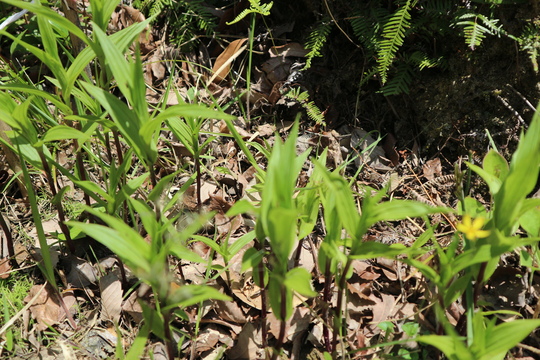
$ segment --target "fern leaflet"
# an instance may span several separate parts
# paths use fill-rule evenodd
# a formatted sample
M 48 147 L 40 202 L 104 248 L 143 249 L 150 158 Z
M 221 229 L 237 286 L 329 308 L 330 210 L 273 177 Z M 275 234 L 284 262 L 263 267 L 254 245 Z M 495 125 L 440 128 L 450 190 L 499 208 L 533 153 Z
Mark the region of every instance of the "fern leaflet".
M 378 70 L 382 83 L 386 83 L 388 76 L 388 71 L 390 66 L 393 62 L 397 52 L 403 44 L 406 31 L 410 26 L 411 15 L 410 12 L 412 8 L 416 3 L 416 0 L 407 0 L 405 4 L 401 7 L 392 15 L 390 17 L 384 26 L 382 35 L 383 39 L 380 43 L 380 48 L 378 52 Z
M 308 40 L 305 45 L 306 49 L 309 49 L 310 51 L 306 56 L 306 64 L 304 70 L 309 68 L 311 65 L 312 59 L 316 57 L 321 57 L 321 51 L 323 47 L 326 42 L 329 35 L 332 27 L 332 23 L 328 20 L 324 20 L 320 22 L 310 34 Z
M 301 89 L 297 87 L 298 88 L 293 88 L 284 94 L 283 96 L 294 100 L 300 104 L 306 111 L 308 117 L 320 125 L 325 125 L 325 121 L 324 116 L 321 111 L 316 105 L 313 101 L 309 101 L 309 95 L 307 91 L 301 91 Z

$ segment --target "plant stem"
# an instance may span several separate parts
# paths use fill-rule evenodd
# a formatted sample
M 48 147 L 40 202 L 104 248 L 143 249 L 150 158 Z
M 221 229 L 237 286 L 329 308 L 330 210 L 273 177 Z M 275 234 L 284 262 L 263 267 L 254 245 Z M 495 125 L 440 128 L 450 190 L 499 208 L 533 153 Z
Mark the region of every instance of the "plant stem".
M 338 295 L 336 308 L 334 314 L 334 331 L 332 343 L 332 348 L 333 358 L 336 358 L 337 352 L 337 345 L 338 335 L 341 334 L 342 326 L 342 320 L 341 313 L 343 305 L 343 298 L 346 287 L 346 275 L 352 265 L 352 259 L 349 257 L 343 269 L 338 286 L 339 291 Z
M 4 233 L 5 234 L 8 253 L 9 259 L 10 257 L 10 262 L 11 266 L 15 269 L 19 267 L 19 266 L 15 258 L 15 253 L 13 244 L 13 240 L 11 232 L 2 214 L 0 212 L 0 227 Z
M 170 311 L 167 311 L 167 312 L 163 314 L 164 322 L 164 334 L 166 347 L 169 360 L 173 360 L 174 358 L 174 354 L 173 339 L 170 327 L 170 322 L 171 318 Z
M 325 282 L 323 292 L 323 300 L 324 306 L 322 315 L 323 325 L 323 337 L 326 349 L 326 351 L 331 352 L 332 350 L 332 345 L 330 339 L 329 331 L 328 327 L 329 321 L 329 313 L 331 297 L 330 295 L 331 289 L 331 274 L 330 263 L 328 260 L 326 264 L 325 275 Z
M 272 360 L 276 360 L 280 353 L 284 343 L 286 327 L 286 319 L 285 319 L 287 307 L 286 291 L 287 291 L 284 285 L 281 285 L 280 289 L 281 297 L 280 311 L 283 318 L 280 322 L 280 330 L 279 334 L 274 351 L 272 355 Z
M 69 229 L 65 224 L 65 215 L 63 209 L 62 203 L 59 198 L 55 205 L 57 209 L 59 220 L 59 225 L 66 239 L 66 243 L 70 253 L 75 254 L 75 247 L 70 235 Z M 38 152 L 42 163 L 43 169 L 46 175 L 53 198 L 54 199 L 57 194 L 56 186 L 48 163 L 42 150 L 38 148 Z

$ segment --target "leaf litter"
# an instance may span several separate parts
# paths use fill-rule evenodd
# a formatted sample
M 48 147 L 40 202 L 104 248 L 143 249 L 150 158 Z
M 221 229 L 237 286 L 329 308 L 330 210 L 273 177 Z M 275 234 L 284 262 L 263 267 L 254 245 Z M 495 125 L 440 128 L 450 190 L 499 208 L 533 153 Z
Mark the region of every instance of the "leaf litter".
M 72 257 L 62 264 L 55 250 L 55 266 L 69 269 L 61 296 L 69 312 L 77 317 L 77 329 L 70 329 L 65 324 L 66 314 L 59 301 L 58 294 L 51 286 L 35 285 L 24 300 L 32 303 L 27 310 L 34 320 L 33 327 L 27 331 L 38 333 L 51 327 L 66 335 L 76 332 L 82 336 L 65 341 L 60 339 L 48 349 L 34 349 L 40 358 L 106 358 L 112 356 L 117 340 L 116 326 L 121 327 L 123 333 L 136 329 L 144 319 L 141 301 L 152 303 L 146 288 L 141 286 L 128 292 L 122 285 L 118 262 L 103 250 L 97 259 Z M 389 320 L 398 325 L 393 334 L 396 340 L 407 336 L 401 327 L 408 322 L 420 323 L 429 329 L 431 320 L 420 307 L 425 299 L 426 284 L 411 273 L 406 265 L 375 258 L 370 261 L 354 261 L 354 275 L 346 282 L 347 298 L 344 312 L 350 349 L 357 350 L 357 359 L 372 356 L 379 350 L 366 348 L 381 342 L 385 336 L 380 324 Z M 229 359 L 259 359 L 264 357 L 262 346 L 261 289 L 255 284 L 251 271 L 241 271 L 243 253 L 254 244 L 250 242 L 227 261 L 201 243 L 193 243 L 193 249 L 206 260 L 225 269 L 212 285 L 232 295 L 233 302 L 215 301 L 209 304 L 202 319 L 198 336 L 186 342 L 194 356 L 201 359 L 219 358 L 224 352 Z M 412 152 L 397 153 L 393 142 L 387 142 L 383 146 L 372 138 L 371 134 L 358 127 L 343 127 L 338 130 L 324 131 L 308 127 L 299 141 L 299 153 L 309 149 L 314 155 L 328 150 L 327 167 L 336 169 L 352 154 L 361 154 L 353 160 L 355 168 L 365 168 L 356 181 L 379 188 L 391 180 L 399 185 L 391 190 L 398 196 L 406 197 L 419 189 L 412 179 L 419 176 L 405 167 L 416 154 Z M 260 200 L 255 187 L 254 167 L 246 168 L 237 145 L 229 137 L 221 137 L 211 144 L 214 161 L 211 165 L 212 177 L 205 178 L 200 192 L 203 211 L 215 211 L 210 235 L 231 244 L 253 228 L 253 223 L 239 215 L 228 218 L 227 212 L 234 203 L 242 199 Z M 256 73 L 251 105 L 259 111 L 293 111 L 295 104 L 277 105 L 282 96 L 279 90 L 290 75 L 294 58 L 304 58 L 307 52 L 298 42 L 269 47 Z M 324 343 L 320 313 L 325 305 L 316 300 L 295 297 L 295 311 L 285 326 L 285 350 L 290 359 L 322 358 L 320 351 Z M 235 97 L 230 75 L 246 47 L 246 37 L 230 42 L 215 60 L 211 73 L 206 74 L 208 88 L 196 90 L 201 102 L 214 97 L 222 105 Z M 538 311 L 526 304 L 527 284 L 522 281 L 524 274 L 510 266 L 500 268 L 490 283 L 484 299 L 503 309 L 525 309 L 533 316 L 538 316 Z M 171 52 L 148 32 L 140 38 L 145 56 L 145 80 L 150 90 L 147 95 L 150 104 L 157 104 L 164 93 L 163 83 L 171 69 L 166 63 Z M 286 135 L 289 125 L 283 124 L 257 123 L 253 126 L 240 118 L 234 128 L 248 141 L 272 144 L 275 136 Z M 185 66 L 175 85 L 175 93 L 168 93 L 167 106 L 193 100 L 187 88 L 198 86 L 191 75 L 198 72 Z M 389 242 L 406 242 L 418 235 L 418 224 L 403 223 L 399 231 L 384 226 L 372 230 L 372 235 Z M 182 269 L 177 279 L 184 283 L 206 283 L 207 264 L 170 263 Z M 114 13 L 112 21 L 118 30 L 143 19 L 137 10 L 124 5 Z M 299 264 L 314 275 L 320 275 L 316 261 L 319 242 L 311 241 L 315 247 L 305 246 L 300 253 Z M 427 161 L 421 168 L 422 175 L 428 182 L 445 176 L 440 158 Z M 172 141 L 160 144 L 162 150 L 172 150 L 176 158 L 187 163 L 194 159 L 181 143 Z M 183 196 L 179 211 L 194 212 L 199 206 L 196 196 L 196 188 L 192 184 Z M 271 337 L 278 338 L 281 324 L 272 312 L 265 319 Z M 51 242 L 60 231 L 56 218 L 42 223 Z M 10 265 L 3 252 L 0 262 L 0 277 L 9 278 Z M 437 203 L 452 205 L 449 198 L 441 198 L 436 188 L 432 194 L 420 194 L 427 197 L 435 196 Z M 164 357 L 163 344 L 154 340 L 154 358 Z M 28 247 L 36 262 L 40 261 L 38 241 Z M 230 130 L 222 123 L 217 123 L 218 128 L 208 130 L 226 135 Z M 26 232 L 30 238 L 36 239 L 35 227 L 26 223 Z M 321 288 L 324 280 L 323 276 L 314 276 L 314 287 Z M 177 321 L 176 326 L 190 334 L 190 326 Z M 455 305 L 456 318 L 463 314 L 464 308 Z M 329 305 L 336 306 L 335 291 Z M 79 346 L 87 347 L 85 351 L 77 350 Z M 103 259 L 108 259 L 109 265 L 104 265 Z M 18 213 L 20 219 L 28 214 Z

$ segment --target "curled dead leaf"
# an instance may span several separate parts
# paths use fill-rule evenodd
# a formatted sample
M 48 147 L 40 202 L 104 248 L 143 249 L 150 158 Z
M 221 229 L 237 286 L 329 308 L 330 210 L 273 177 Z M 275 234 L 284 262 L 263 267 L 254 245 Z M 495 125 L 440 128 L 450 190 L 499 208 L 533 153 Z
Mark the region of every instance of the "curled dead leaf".
M 214 82 L 218 83 L 222 81 L 226 78 L 229 73 L 231 68 L 231 64 L 235 58 L 239 56 L 247 47 L 243 45 L 247 41 L 247 37 L 242 39 L 238 39 L 230 43 L 224 51 L 218 56 L 212 69 L 214 75 L 210 78 L 209 83 Z

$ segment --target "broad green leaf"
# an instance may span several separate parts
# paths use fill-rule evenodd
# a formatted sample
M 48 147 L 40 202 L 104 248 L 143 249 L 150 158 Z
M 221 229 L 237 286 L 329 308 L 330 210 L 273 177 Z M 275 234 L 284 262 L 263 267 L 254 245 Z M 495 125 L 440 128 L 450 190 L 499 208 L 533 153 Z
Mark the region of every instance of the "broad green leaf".
M 62 64 L 58 59 L 58 58 L 18 38 L 3 30 L 0 30 L 0 34 L 6 36 L 35 56 L 44 64 L 50 69 L 54 76 L 64 89 L 66 81 L 66 73 L 64 68 Z
M 489 261 L 494 257 L 492 254 L 493 249 L 491 245 L 487 244 L 485 245 L 477 246 L 464 252 L 457 256 L 453 262 L 453 274 L 457 275 L 461 271 L 473 265 Z
M 87 211 L 104 221 L 109 227 L 101 225 L 76 222 L 71 221 L 66 224 L 80 230 L 106 246 L 118 256 L 141 278 L 147 278 L 151 271 L 150 260 L 152 255 L 150 245 L 133 229 L 122 221 L 112 216 L 97 211 L 87 207 Z
M 114 198 L 113 198 L 104 190 L 96 183 L 91 181 L 85 180 L 84 181 L 80 180 L 72 180 L 76 185 L 85 191 L 85 193 L 100 203 L 107 202 L 114 202 Z
M 242 259 L 242 263 L 241 272 L 244 272 L 249 269 L 255 268 L 259 265 L 262 260 L 263 256 L 263 251 L 260 251 L 255 248 L 248 248 L 244 254 Z
M 295 291 L 304 296 L 309 297 L 313 297 L 317 296 L 317 292 L 314 291 L 311 284 L 312 279 L 310 273 L 306 269 L 299 267 L 290 270 L 285 276 L 284 285 L 291 291 Z
M 81 29 L 75 25 L 65 17 L 47 7 L 43 6 L 39 4 L 17 0 L 2 0 L 2 2 L 13 6 L 28 10 L 36 14 L 44 17 L 56 23 L 76 36 L 80 38 L 84 42 L 90 46 L 91 42 Z
M 122 134 L 136 153 L 141 159 L 145 160 L 147 165 L 155 163 L 157 156 L 157 149 L 154 147 L 147 147 L 145 141 L 141 136 L 139 132 L 141 121 L 127 105 L 111 94 L 93 85 L 84 82 L 82 83 L 86 90 L 96 98 L 109 113 Z
M 363 242 L 356 242 L 357 245 L 351 249 L 351 253 L 349 257 L 353 259 L 368 259 L 380 257 L 393 258 L 398 255 L 407 254 L 410 248 L 408 248 L 402 244 L 393 244 L 389 245 L 378 242 L 372 241 L 365 241 Z
M 462 215 L 468 214 L 472 218 L 481 217 L 488 218 L 488 215 L 484 206 L 484 205 L 477 200 L 469 196 L 464 198 L 463 205 L 460 200 L 460 202 L 457 207 L 457 214 Z M 463 213 L 463 207 L 465 210 Z
M 495 226 L 506 235 L 510 235 L 514 228 L 519 218 L 520 209 L 525 198 L 535 187 L 540 169 L 540 114 L 538 108 L 525 135 L 521 136 L 518 147 L 511 160 L 509 173 L 502 185 L 500 190 L 494 197 L 495 208 L 493 217 Z
M 291 291 L 287 289 L 283 282 L 284 279 L 280 276 L 276 276 L 275 272 L 271 272 L 268 284 L 268 295 L 270 302 L 271 309 L 273 310 L 274 314 L 278 320 L 285 321 L 291 316 L 293 309 L 292 303 L 292 299 L 293 295 Z
M 441 290 L 444 296 L 443 300 L 445 305 L 449 307 L 452 303 L 460 297 L 465 291 L 467 287 L 471 282 L 471 277 L 469 272 L 465 276 L 461 276 L 454 280 L 451 285 Z
M 509 167 L 508 163 L 505 158 L 496 151 L 492 149 L 486 154 L 483 160 L 483 169 L 490 174 L 503 181 L 507 176 L 509 171 Z
M 237 253 L 245 246 L 255 238 L 255 231 L 251 231 L 240 237 L 241 238 L 236 239 L 234 243 L 228 246 L 228 250 L 230 255 L 234 255 Z
M 233 205 L 226 214 L 228 217 L 232 217 L 237 215 L 240 214 L 254 214 L 256 211 L 256 207 L 249 201 L 245 199 L 242 199 L 233 204 Z
M 502 184 L 502 180 L 493 174 L 478 166 L 468 162 L 465 162 L 469 168 L 479 175 L 486 183 L 489 187 L 491 195 L 492 194 L 496 194 L 499 190 Z
M 431 335 L 426 335 L 424 336 L 420 336 L 415 339 L 416 341 L 433 346 L 441 351 L 451 360 L 476 360 L 474 356 L 459 337 Z
M 83 140 L 83 141 L 89 138 L 89 135 L 84 133 L 79 130 L 75 129 L 75 128 L 64 125 L 58 125 L 49 129 L 43 136 L 41 140 L 44 142 L 72 139 Z
M 71 108 L 63 102 L 56 96 L 46 91 L 41 90 L 33 86 L 17 83 L 11 83 L 4 85 L 0 85 L 0 90 L 5 90 L 24 93 L 38 96 L 49 101 L 59 110 L 64 114 L 71 114 Z
M 92 11 L 92 19 L 101 30 L 107 31 L 107 26 L 111 19 L 111 15 L 120 2 L 120 0 L 90 0 L 90 4 Z
M 530 236 L 534 236 L 536 237 L 540 236 L 540 207 L 535 207 L 524 213 L 519 219 L 520 224 L 523 228 Z
M 516 320 L 508 322 L 495 326 L 493 330 L 483 335 L 486 336 L 485 344 L 485 348 L 477 355 L 479 360 L 503 359 L 509 350 L 518 344 L 529 335 L 529 334 L 540 326 L 540 320 L 536 319 L 537 320 Z M 476 334 L 475 336 L 482 336 L 482 334 Z
M 179 259 L 189 261 L 195 263 L 203 263 L 206 261 L 194 252 L 190 250 L 182 244 L 176 239 L 167 239 L 167 245 L 169 254 L 170 253 Z
M 96 26 L 94 29 L 94 34 L 104 54 L 106 60 L 106 64 L 110 69 L 113 76 L 121 92 L 132 106 L 137 106 L 136 103 L 141 100 L 133 95 L 138 91 L 134 85 L 136 73 L 135 70 L 135 64 L 131 61 L 127 60 L 124 54 L 100 28 Z M 138 121 L 137 125 L 141 126 L 142 122 Z

